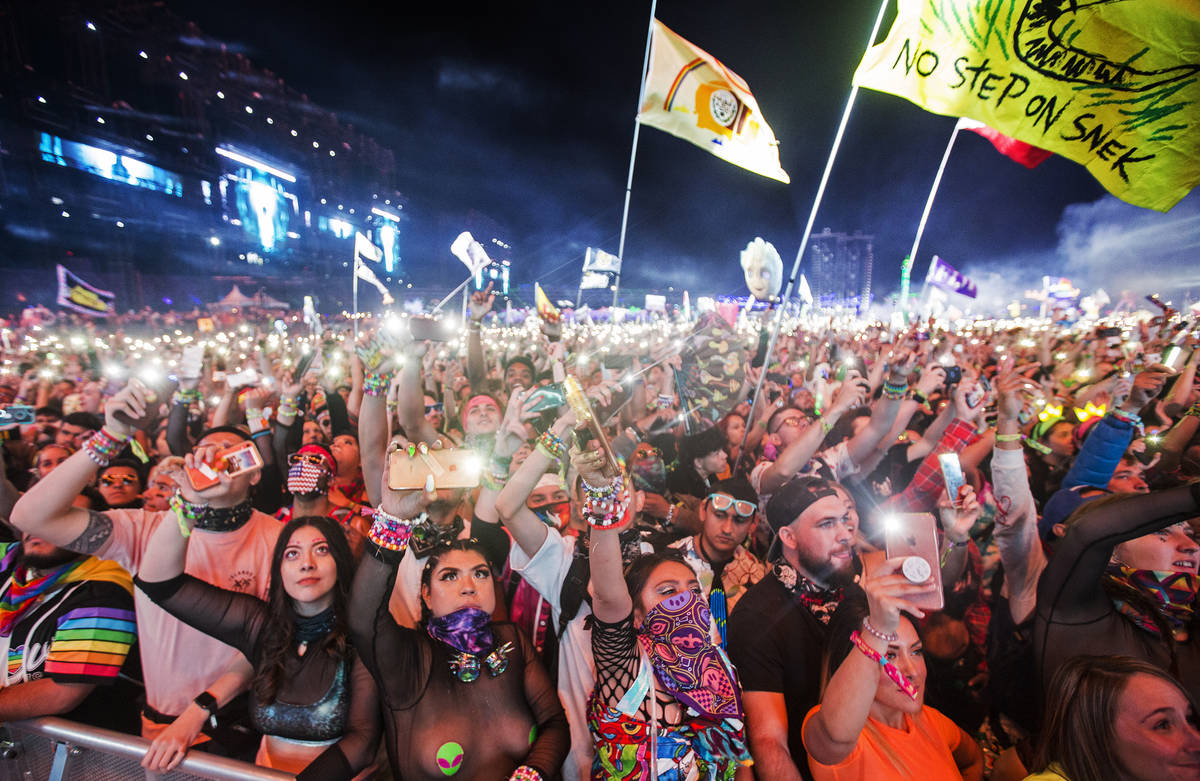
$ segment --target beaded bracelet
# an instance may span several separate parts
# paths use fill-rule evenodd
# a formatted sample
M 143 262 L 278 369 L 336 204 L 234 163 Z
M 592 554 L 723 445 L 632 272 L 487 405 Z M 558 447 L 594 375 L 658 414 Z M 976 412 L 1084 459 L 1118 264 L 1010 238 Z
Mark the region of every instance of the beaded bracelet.
M 175 391 L 172 397 L 172 404 L 175 405 L 197 403 L 203 400 L 203 395 L 199 389 L 191 389 L 189 390 L 182 389 Z
M 128 437 L 119 437 L 114 435 L 105 428 L 101 428 L 83 444 L 83 449 L 94 463 L 101 467 L 107 466 L 111 459 L 117 455 L 123 448 Z
M 1189 416 L 1196 417 L 1200 418 L 1200 402 L 1191 406 L 1184 414 L 1184 416 Z
M 387 391 L 391 382 L 391 375 L 384 373 L 368 373 L 364 376 L 363 385 L 363 391 L 365 395 L 372 396 L 377 396 L 384 395 Z
M 883 384 L 883 396 L 889 400 L 897 401 L 902 400 L 906 397 L 909 387 L 908 383 L 898 384 L 893 384 L 889 381 L 885 380 Z
M 620 525 L 625 521 L 631 504 L 631 496 L 625 488 L 623 476 L 617 476 L 609 485 L 597 488 L 590 485 L 585 481 L 581 481 L 586 493 L 581 514 L 592 528 L 606 529 Z
M 526 765 L 522 765 L 513 771 L 508 781 L 543 781 L 543 777 L 541 773 L 533 767 Z
M 544 454 L 552 460 L 559 460 L 567 453 L 567 447 L 564 441 L 548 429 L 537 438 L 536 448 L 542 450 Z
M 263 410 L 258 410 L 248 409 L 246 412 L 246 418 L 251 434 L 257 433 L 269 428 L 269 413 Z
M 899 642 L 899 636 L 897 632 L 889 633 L 885 633 L 878 630 L 870 623 L 868 618 L 864 617 L 862 621 L 862 627 L 865 631 L 886 643 L 895 643 Z
M 372 525 L 368 533 L 368 538 L 380 548 L 396 552 L 404 551 L 411 536 L 413 526 L 423 521 L 427 516 L 423 513 L 415 519 L 402 519 L 388 513 L 381 508 L 376 508 Z
M 905 677 L 894 664 L 890 662 L 881 654 L 869 645 L 863 639 L 858 631 L 854 631 L 851 635 L 851 640 L 862 653 L 873 661 L 880 664 L 888 677 L 911 698 L 915 701 L 918 696 L 918 692 L 914 684 Z

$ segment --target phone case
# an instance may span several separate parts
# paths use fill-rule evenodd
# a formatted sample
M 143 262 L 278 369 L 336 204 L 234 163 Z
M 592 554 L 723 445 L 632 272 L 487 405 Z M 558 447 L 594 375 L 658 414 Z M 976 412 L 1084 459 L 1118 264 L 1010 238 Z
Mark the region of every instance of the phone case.
M 925 610 L 940 610 L 945 606 L 941 573 L 936 519 L 932 513 L 904 513 L 891 518 L 885 529 L 887 559 L 915 556 L 922 558 L 929 564 L 934 579 L 930 590 L 912 595 L 908 598 L 913 604 Z
M 960 460 L 957 453 L 944 453 L 937 456 L 948 495 L 952 502 L 957 502 L 958 492 L 965 482 Z
M 397 450 L 390 455 L 388 469 L 388 483 L 390 488 L 396 490 L 411 490 L 425 487 L 427 475 L 433 474 L 435 489 L 474 488 L 479 484 L 483 462 L 475 451 L 468 449 L 452 449 L 448 450 L 431 450 L 428 454 L 411 456 L 405 451 Z
M 249 471 L 254 471 L 263 468 L 262 456 L 253 442 L 243 442 L 218 452 L 216 464 L 211 465 L 204 463 L 198 468 L 185 470 L 190 483 L 195 490 L 202 491 L 219 483 L 219 472 L 224 471 L 231 477 Z

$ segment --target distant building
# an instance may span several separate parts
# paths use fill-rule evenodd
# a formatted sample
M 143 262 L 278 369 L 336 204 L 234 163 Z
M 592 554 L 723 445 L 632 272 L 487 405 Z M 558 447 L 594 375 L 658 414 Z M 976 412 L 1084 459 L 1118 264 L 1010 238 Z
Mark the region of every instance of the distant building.
M 871 304 L 871 284 L 873 260 L 873 236 L 856 231 L 852 234 L 831 232 L 828 227 L 822 232 L 811 236 L 807 250 L 807 277 L 810 281 L 815 305 L 824 308 L 852 309 L 857 312 L 865 311 Z

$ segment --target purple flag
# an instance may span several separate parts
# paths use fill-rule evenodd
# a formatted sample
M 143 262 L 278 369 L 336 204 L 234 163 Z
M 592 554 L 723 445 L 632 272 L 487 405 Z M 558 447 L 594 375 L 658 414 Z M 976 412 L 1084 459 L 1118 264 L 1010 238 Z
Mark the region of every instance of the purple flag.
M 946 291 L 960 294 L 972 298 L 977 298 L 977 288 L 974 282 L 936 255 L 932 259 L 927 278 L 927 283 Z

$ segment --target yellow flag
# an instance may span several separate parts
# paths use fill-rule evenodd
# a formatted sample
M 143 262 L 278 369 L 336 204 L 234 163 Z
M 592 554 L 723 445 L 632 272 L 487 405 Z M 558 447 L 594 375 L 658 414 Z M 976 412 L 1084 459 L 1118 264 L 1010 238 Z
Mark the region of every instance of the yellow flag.
M 1021 141 L 1049 150 L 1086 166 L 1109 192 L 1133 204 L 1166 212 L 1200 181 L 1200 4 L 1192 0 L 900 0 L 897 18 L 885 41 L 868 49 L 854 79 L 857 85 L 901 96 L 936 114 L 969 117 Z
M 539 284 L 535 282 L 535 303 L 537 312 L 542 319 L 552 323 L 557 323 L 560 319 L 561 315 L 559 311 L 551 302 Z
M 791 180 L 779 163 L 778 142 L 762 115 L 755 99 L 744 81 L 709 54 L 668 29 L 659 20 L 654 20 L 652 48 L 643 101 L 638 116 L 639 121 L 700 146 L 720 158 L 761 175 L 787 183 Z

